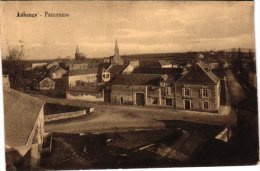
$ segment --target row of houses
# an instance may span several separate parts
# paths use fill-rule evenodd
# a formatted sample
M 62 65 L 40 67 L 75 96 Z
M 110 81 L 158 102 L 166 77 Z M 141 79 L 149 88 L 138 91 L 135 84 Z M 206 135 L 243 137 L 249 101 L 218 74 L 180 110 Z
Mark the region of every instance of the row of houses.
M 114 51 L 114 56 L 107 58 L 101 63 L 97 67 L 93 67 L 82 61 L 76 60 L 80 49 L 76 47 L 75 60 L 70 62 L 65 69 L 58 63 L 54 63 L 46 65 L 48 76 L 39 81 L 36 87 L 39 90 L 46 90 L 51 89 L 56 90 L 61 88 L 57 88 L 57 80 L 61 79 L 66 80 L 59 84 L 63 89 L 67 99 L 77 99 L 91 101 L 103 101 L 115 104 L 122 104 L 148 106 L 157 106 L 188 110 L 206 111 L 217 112 L 220 106 L 220 80 L 211 70 L 215 67 L 202 61 L 204 57 L 203 55 L 197 55 L 196 61 L 190 62 L 183 66 L 174 65 L 168 61 L 158 60 L 158 66 L 146 66 L 140 65 L 140 60 L 130 60 L 126 64 L 119 54 L 119 49 L 116 41 Z
M 66 97 L 69 99 L 77 99 L 91 101 L 103 101 L 115 104 L 120 104 L 146 106 L 157 106 L 188 110 L 218 112 L 220 105 L 220 79 L 210 70 L 213 67 L 200 61 L 193 62 L 182 68 L 171 65 L 167 62 L 158 61 L 162 64 L 160 67 L 140 67 L 139 60 L 133 60 L 125 64 L 119 54 L 118 46 L 116 41 L 115 50 L 115 55 L 111 58 L 105 59 L 105 62 L 100 65 L 99 68 L 93 69 L 70 70 L 68 81 L 69 86 L 66 92 Z

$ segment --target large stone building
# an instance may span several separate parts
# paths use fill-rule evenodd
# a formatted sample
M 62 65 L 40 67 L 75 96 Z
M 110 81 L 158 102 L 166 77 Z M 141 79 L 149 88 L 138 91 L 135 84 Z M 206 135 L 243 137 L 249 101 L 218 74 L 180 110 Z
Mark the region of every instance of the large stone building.
M 126 104 L 146 106 L 169 106 L 174 107 L 174 100 L 173 102 L 174 94 L 173 88 L 171 84 L 174 80 L 166 75 L 158 74 L 124 74 L 115 78 L 111 83 L 111 103 L 122 104 Z
M 182 76 L 179 80 L 177 80 L 175 85 L 176 99 L 176 109 L 192 110 L 203 111 L 208 111 L 215 112 L 219 110 L 220 104 L 220 81 L 218 77 L 212 73 L 210 69 L 209 68 L 204 69 L 203 64 L 204 63 L 199 62 L 195 62 L 191 67 L 186 74 Z
M 151 69 L 147 68 L 146 69 L 142 68 L 137 69 L 133 74 L 121 74 L 111 81 L 110 85 L 111 95 L 110 99 L 111 103 L 122 104 L 126 104 L 148 106 L 159 106 L 170 107 L 178 109 L 211 112 L 218 112 L 220 105 L 220 81 L 218 77 L 212 73 L 210 68 L 206 65 L 200 62 L 194 62 L 188 70 L 187 72 L 183 73 L 179 69 L 171 68 Z

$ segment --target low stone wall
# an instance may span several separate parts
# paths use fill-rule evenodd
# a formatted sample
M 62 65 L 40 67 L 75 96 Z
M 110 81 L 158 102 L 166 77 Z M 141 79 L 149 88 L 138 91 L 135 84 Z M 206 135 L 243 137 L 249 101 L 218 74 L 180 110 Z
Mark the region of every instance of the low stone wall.
M 56 114 L 46 115 L 44 117 L 44 121 L 47 122 L 55 121 L 65 119 L 77 117 L 85 115 L 88 113 L 90 113 L 88 110 L 88 112 L 85 110 L 80 110 L 78 111 L 72 112 L 68 112 Z

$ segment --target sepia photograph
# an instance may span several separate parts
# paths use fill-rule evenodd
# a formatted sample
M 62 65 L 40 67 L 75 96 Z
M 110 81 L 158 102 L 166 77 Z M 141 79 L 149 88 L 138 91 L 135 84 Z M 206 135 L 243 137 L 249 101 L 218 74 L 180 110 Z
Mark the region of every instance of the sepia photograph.
M 254 20 L 254 1 L 1 1 L 0 6 L 0 29 L 1 66 L 3 101 L 4 155 L 5 169 L 9 171 L 28 170 L 69 170 L 159 168 L 237 166 L 259 165 L 259 143 L 255 37 Z

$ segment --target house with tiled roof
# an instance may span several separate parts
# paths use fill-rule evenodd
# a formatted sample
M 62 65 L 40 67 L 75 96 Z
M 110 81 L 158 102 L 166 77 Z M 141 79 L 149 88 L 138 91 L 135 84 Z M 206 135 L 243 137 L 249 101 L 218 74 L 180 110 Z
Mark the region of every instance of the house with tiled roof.
M 121 65 L 110 65 L 110 67 L 106 70 L 102 72 L 102 82 L 105 83 L 110 81 L 116 77 L 121 74 L 126 67 L 127 66 Z
M 52 79 L 61 79 L 64 75 L 68 73 L 68 71 L 60 66 L 58 63 L 58 65 L 52 64 L 53 65 L 49 64 L 46 68 L 47 68 L 47 72 L 48 76 Z
M 34 86 L 35 90 L 41 91 L 45 91 L 54 90 L 55 88 L 55 81 L 52 79 L 48 77 L 46 77 L 35 81 Z
M 174 78 L 168 76 L 164 74 L 122 74 L 117 77 L 111 81 L 110 85 L 111 95 L 111 103 L 118 104 L 127 104 L 145 106 L 165 106 L 174 107 Z
M 203 111 L 218 112 L 220 105 L 220 79 L 212 72 L 210 68 L 205 70 L 205 65 L 201 62 L 194 62 L 187 72 L 179 79 L 176 81 L 175 85 L 176 105 L 176 109 Z
M 43 107 L 45 103 L 39 99 L 11 89 L 4 89 L 4 117 L 5 139 L 5 149 L 6 159 L 9 161 L 6 163 L 12 164 L 15 168 L 18 163 L 21 167 L 21 162 L 23 167 L 28 168 L 35 166 L 39 163 L 42 146 L 44 135 L 44 111 Z

